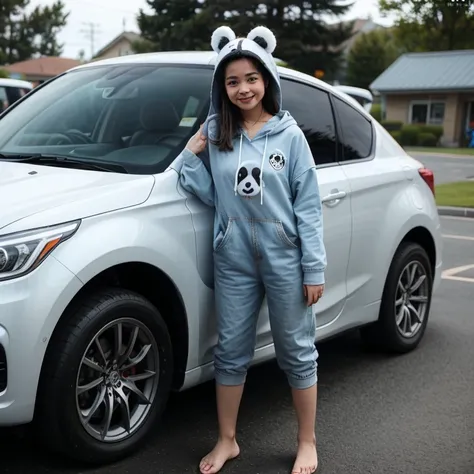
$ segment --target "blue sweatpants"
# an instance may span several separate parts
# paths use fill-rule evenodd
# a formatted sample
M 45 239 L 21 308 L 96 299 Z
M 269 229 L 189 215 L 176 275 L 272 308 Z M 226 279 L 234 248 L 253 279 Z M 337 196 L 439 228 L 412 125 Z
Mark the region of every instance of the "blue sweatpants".
M 259 312 L 266 292 L 271 328 L 278 364 L 285 373 L 291 388 L 306 389 L 317 383 L 317 362 L 318 354 L 315 344 L 316 324 L 311 307 L 307 306 L 303 290 L 303 275 L 301 267 L 301 251 L 297 242 L 292 242 L 286 234 L 280 221 L 271 219 L 230 218 L 226 231 L 218 236 L 214 245 L 215 290 L 218 333 L 218 341 L 215 353 L 215 381 L 221 385 L 239 385 L 245 382 L 247 371 L 253 358 L 256 341 L 256 329 Z

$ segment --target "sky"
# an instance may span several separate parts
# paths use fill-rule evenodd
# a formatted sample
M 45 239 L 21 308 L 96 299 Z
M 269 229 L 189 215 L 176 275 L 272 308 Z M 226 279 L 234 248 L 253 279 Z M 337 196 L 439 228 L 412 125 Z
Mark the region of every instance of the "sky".
M 59 42 L 64 44 L 63 57 L 77 58 L 80 50 L 85 50 L 85 58 L 90 58 L 92 50 L 96 52 L 124 30 L 139 32 L 136 20 L 137 14 L 141 8 L 149 12 L 146 0 L 62 0 L 66 7 L 66 11 L 70 12 L 67 25 L 61 32 L 58 37 Z M 354 4 L 350 11 L 343 19 L 367 18 L 370 13 L 374 21 L 384 25 L 389 25 L 392 20 L 381 17 L 377 7 L 379 0 L 353 0 Z M 30 9 L 38 5 L 44 6 L 53 4 L 55 0 L 31 0 Z M 328 22 L 336 21 L 329 17 Z

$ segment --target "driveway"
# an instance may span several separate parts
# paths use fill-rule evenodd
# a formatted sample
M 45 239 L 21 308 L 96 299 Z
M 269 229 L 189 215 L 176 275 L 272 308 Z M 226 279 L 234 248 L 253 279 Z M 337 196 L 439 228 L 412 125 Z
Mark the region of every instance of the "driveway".
M 410 155 L 422 162 L 427 167 L 433 170 L 435 175 L 435 183 L 438 184 L 446 183 L 456 181 L 463 181 L 469 179 L 474 179 L 474 157 L 466 156 L 455 157 L 452 155 L 439 155 L 411 152 Z
M 445 278 L 434 297 L 430 323 L 423 342 L 415 352 L 404 356 L 391 357 L 365 351 L 361 347 L 356 333 L 320 345 L 320 370 L 318 420 L 318 437 L 321 474 L 472 474 L 474 470 L 474 343 L 474 315 L 472 307 L 474 286 L 474 220 L 442 217 L 445 252 Z M 51 457 L 29 438 L 29 431 L 20 428 L 0 430 L 0 473 L 5 474 L 174 474 L 197 473 L 196 467 L 200 459 L 213 445 L 215 438 L 214 390 L 212 382 L 173 396 L 162 426 L 157 426 L 156 435 L 150 444 L 134 456 L 112 466 L 88 470 Z M 289 391 L 284 377 L 273 362 L 251 369 L 240 417 L 239 436 L 242 449 L 241 457 L 223 470 L 222 474 L 289 474 L 294 454 L 296 428 Z

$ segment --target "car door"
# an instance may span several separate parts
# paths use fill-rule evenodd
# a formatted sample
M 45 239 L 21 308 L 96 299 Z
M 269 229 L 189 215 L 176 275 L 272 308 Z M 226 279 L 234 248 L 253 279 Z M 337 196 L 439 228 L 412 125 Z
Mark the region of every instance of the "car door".
M 337 145 L 335 121 L 328 92 L 312 85 L 285 77 L 281 77 L 282 86 L 283 108 L 289 111 L 305 134 L 313 154 L 318 170 L 318 179 L 321 197 L 323 204 L 324 238 L 328 263 L 325 275 L 326 285 L 324 296 L 315 307 L 318 329 L 326 326 L 336 319 L 343 309 L 347 295 L 346 282 L 346 275 L 351 243 L 351 221 L 350 190 L 347 179 L 336 159 Z M 264 301 L 257 328 L 257 346 L 261 347 L 272 342 L 267 305 Z
M 333 97 L 333 101 L 340 133 L 342 152 L 340 161 L 342 170 L 350 182 L 352 197 L 352 226 L 353 230 L 352 251 L 349 260 L 347 280 L 348 292 L 351 297 L 347 306 L 348 318 L 361 318 L 353 314 L 361 308 L 365 308 L 380 299 L 383 286 L 383 279 L 388 269 L 380 266 L 386 266 L 387 254 L 392 246 L 382 235 L 382 231 L 386 226 L 390 217 L 389 210 L 394 199 L 406 185 L 406 178 L 396 152 L 385 151 L 383 156 L 375 160 L 375 130 L 371 119 L 351 105 L 337 97 Z

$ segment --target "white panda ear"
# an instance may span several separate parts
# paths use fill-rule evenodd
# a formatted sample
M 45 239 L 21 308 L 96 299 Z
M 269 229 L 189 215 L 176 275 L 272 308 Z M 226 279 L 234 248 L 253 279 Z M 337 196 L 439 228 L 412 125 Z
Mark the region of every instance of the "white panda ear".
M 211 39 L 211 45 L 213 50 L 218 53 L 223 49 L 225 45 L 236 38 L 234 31 L 230 27 L 226 26 L 219 26 L 213 33 Z
M 269 54 L 273 53 L 276 47 L 277 43 L 275 36 L 271 30 L 264 26 L 258 26 L 251 30 L 247 37 L 249 39 L 254 41 L 267 51 Z

